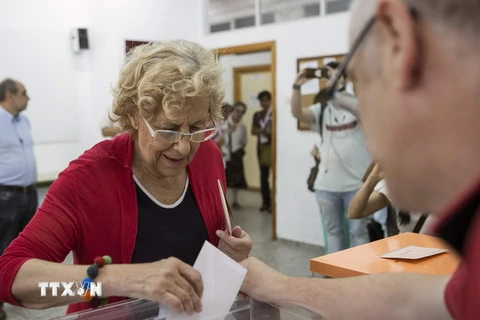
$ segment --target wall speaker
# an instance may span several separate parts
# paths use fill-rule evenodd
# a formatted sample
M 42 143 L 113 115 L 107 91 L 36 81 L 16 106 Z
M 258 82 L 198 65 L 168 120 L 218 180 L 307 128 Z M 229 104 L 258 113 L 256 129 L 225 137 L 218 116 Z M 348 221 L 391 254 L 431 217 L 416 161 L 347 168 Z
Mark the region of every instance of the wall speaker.
M 86 28 L 78 28 L 73 30 L 72 30 L 71 34 L 72 48 L 73 52 L 77 53 L 81 51 L 79 50 L 84 50 L 89 49 L 89 46 L 88 33 Z

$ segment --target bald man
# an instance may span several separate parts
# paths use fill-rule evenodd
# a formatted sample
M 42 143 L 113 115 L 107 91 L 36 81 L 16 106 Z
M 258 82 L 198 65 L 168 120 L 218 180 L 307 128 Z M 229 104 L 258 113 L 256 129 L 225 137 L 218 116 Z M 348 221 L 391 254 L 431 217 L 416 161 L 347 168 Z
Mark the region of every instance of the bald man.
M 352 47 L 352 57 L 347 66 L 347 73 L 355 83 L 359 101 L 360 117 L 364 125 L 370 149 L 384 170 L 387 183 L 395 206 L 409 211 L 435 212 L 440 221 L 434 231 L 461 255 L 463 261 L 454 276 L 436 276 L 396 273 L 341 279 L 306 279 L 286 277 L 253 258 L 243 261 L 249 272 L 241 290 L 254 298 L 283 305 L 297 305 L 305 307 L 329 319 L 480 319 L 480 197 L 480 124 L 480 54 L 480 0 L 355 0 L 352 9 L 351 39 Z
M 36 163 L 33 148 L 33 142 L 30 131 L 30 123 L 26 117 L 21 114 L 27 107 L 29 99 L 25 86 L 21 83 L 12 79 L 5 79 L 0 82 L 0 255 L 26 226 L 36 212 L 38 199 L 35 185 L 37 181 L 37 174 Z M 0 320 L 4 320 L 6 316 L 2 308 L 3 304 L 0 300 Z

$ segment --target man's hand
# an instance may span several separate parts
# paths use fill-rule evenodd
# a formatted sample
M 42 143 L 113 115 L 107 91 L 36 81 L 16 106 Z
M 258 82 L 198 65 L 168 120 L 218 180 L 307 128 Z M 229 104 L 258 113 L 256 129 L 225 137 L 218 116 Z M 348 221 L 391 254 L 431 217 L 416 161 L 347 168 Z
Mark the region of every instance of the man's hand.
M 280 303 L 279 295 L 286 293 L 287 285 L 289 278 L 283 274 L 277 271 L 260 261 L 254 258 L 249 258 L 241 262 L 240 264 L 248 270 L 247 274 L 241 288 L 241 292 L 256 300 L 274 303 Z
M 232 235 L 230 235 L 226 232 L 219 230 L 216 233 L 220 240 L 218 248 L 219 249 L 226 254 L 236 261 L 240 262 L 248 258 L 250 252 L 252 248 L 252 242 L 250 237 L 241 227 L 237 226 L 232 229 Z

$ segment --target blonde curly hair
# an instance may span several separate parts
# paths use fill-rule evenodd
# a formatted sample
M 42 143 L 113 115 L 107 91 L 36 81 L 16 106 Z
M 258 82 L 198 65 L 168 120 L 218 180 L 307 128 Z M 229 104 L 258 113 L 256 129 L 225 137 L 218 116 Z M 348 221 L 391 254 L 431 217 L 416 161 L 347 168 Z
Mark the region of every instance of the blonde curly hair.
M 128 54 L 126 62 L 122 69 L 118 83 L 114 89 L 113 112 L 112 121 L 119 122 L 123 129 L 132 133 L 136 131 L 133 127 L 129 118 L 134 117 L 139 113 L 144 117 L 149 120 L 162 113 L 170 120 L 172 111 L 182 110 L 186 98 L 200 97 L 207 101 L 210 114 L 216 124 L 222 120 L 222 103 L 224 96 L 223 84 L 221 78 L 223 70 L 217 55 L 213 51 L 206 49 L 198 44 L 182 40 L 175 40 L 165 42 L 154 42 L 136 47 Z

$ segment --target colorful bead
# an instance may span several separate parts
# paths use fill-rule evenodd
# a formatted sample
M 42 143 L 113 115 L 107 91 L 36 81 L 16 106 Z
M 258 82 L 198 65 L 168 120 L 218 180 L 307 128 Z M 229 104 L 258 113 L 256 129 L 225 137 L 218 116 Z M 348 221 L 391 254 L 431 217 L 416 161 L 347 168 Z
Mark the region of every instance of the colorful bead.
M 103 257 L 97 257 L 94 259 L 94 263 L 97 264 L 98 267 L 101 268 L 105 265 L 105 261 Z
M 96 297 L 92 297 L 90 289 L 90 283 L 97 277 L 99 273 L 99 269 L 103 267 L 108 264 L 112 263 L 111 257 L 107 255 L 101 257 L 96 257 L 94 260 L 94 264 L 87 268 L 87 275 L 90 276 L 82 281 L 82 287 L 86 291 L 82 297 L 82 301 L 88 301 L 90 308 L 97 308 L 100 306 L 105 306 L 108 302 L 108 298 L 102 298 L 100 299 Z
M 91 278 L 93 279 L 97 277 L 99 272 L 99 268 L 95 263 L 87 268 L 87 275 Z
M 110 256 L 106 255 L 104 256 L 103 257 L 103 258 L 105 262 L 105 264 L 111 264 L 112 262 L 112 258 Z
M 86 290 L 88 290 L 90 287 L 90 283 L 94 282 L 93 281 L 93 279 L 89 277 L 82 279 L 82 288 Z
M 89 301 L 93 299 L 93 297 L 91 295 L 91 291 L 89 290 L 88 289 L 82 297 L 82 301 Z

